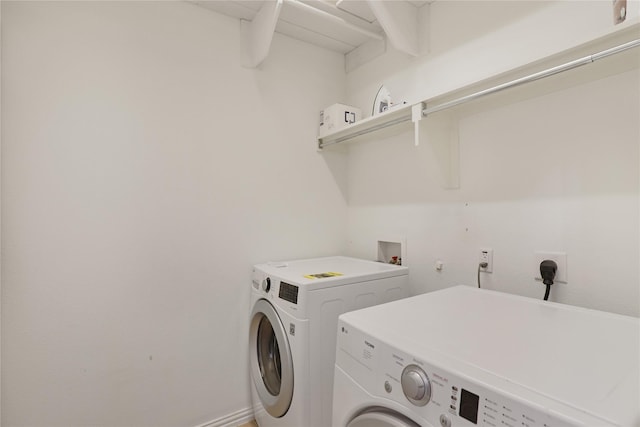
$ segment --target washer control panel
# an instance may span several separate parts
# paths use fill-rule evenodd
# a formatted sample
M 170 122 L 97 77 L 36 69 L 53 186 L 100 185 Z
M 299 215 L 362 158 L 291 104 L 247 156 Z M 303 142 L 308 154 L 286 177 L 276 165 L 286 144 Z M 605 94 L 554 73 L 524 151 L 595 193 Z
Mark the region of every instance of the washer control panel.
M 542 397 L 529 401 L 513 393 L 513 388 L 506 392 L 499 387 L 509 387 L 508 381 L 496 379 L 494 384 L 487 384 L 486 377 L 481 381 L 468 376 L 469 366 L 459 361 L 446 359 L 452 367 L 456 367 L 455 374 L 452 368 L 446 369 L 426 358 L 419 358 L 380 342 L 376 339 L 341 321 L 338 326 L 338 349 L 336 363 L 372 395 L 395 402 L 410 411 L 415 422 L 421 425 L 468 427 L 476 426 L 489 427 L 572 427 L 590 425 L 583 417 L 574 418 L 575 410 L 567 408 L 566 413 L 549 409 Z M 442 362 L 443 356 L 438 354 L 434 359 Z

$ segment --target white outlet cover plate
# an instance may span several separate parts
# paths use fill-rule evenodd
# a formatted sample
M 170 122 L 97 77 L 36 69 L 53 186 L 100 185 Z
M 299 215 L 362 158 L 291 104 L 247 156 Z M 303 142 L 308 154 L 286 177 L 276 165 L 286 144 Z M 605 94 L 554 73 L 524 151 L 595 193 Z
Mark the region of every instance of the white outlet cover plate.
M 551 260 L 555 261 L 558 267 L 554 281 L 554 283 L 560 282 L 563 283 L 568 283 L 567 264 L 567 254 L 563 252 L 536 251 L 534 254 L 534 276 L 536 280 L 542 280 L 540 272 L 540 265 L 543 260 Z
M 482 272 L 488 273 L 492 273 L 493 269 L 493 249 L 489 248 L 480 248 L 479 258 L 479 262 L 481 262 L 486 261 L 488 265 L 486 268 L 479 270 Z M 483 256 L 485 251 L 486 253 L 486 257 Z

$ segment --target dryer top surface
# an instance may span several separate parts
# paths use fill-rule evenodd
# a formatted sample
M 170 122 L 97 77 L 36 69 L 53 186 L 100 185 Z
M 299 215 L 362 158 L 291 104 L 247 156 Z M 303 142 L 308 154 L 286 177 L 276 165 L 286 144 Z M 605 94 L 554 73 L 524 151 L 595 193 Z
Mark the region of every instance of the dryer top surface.
M 269 276 L 278 278 L 283 281 L 296 285 L 315 289 L 352 284 L 367 281 L 392 277 L 407 275 L 409 271 L 407 267 L 342 256 L 329 257 L 279 262 L 271 262 L 257 265 L 253 267 Z
M 638 410 L 640 373 L 640 319 L 465 286 L 457 286 L 451 288 L 343 314 L 341 321 L 390 346 L 403 350 L 415 357 L 438 362 L 444 369 L 465 371 L 463 375 L 484 377 L 501 384 L 531 391 L 593 414 L 625 423 L 638 422 L 640 414 Z

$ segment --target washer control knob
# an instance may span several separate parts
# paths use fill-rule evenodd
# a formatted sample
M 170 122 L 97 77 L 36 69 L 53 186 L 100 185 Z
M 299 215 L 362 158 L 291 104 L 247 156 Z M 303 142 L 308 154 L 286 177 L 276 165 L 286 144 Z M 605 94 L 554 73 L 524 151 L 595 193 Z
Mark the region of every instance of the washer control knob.
M 424 406 L 429 402 L 431 395 L 431 387 L 428 377 L 422 368 L 413 364 L 405 367 L 401 376 L 401 383 L 404 394 L 410 402 L 417 406 Z
M 267 293 L 270 291 L 271 285 L 271 281 L 269 277 L 267 277 L 262 283 L 262 287 L 263 291 Z

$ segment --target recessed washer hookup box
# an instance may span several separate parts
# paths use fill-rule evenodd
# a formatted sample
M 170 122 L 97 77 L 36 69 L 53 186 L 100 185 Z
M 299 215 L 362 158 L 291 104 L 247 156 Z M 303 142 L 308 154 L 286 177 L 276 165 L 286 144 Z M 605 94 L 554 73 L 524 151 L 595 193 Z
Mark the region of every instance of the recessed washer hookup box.
M 362 119 L 361 109 L 343 104 L 336 103 L 326 108 L 320 112 L 319 136 L 322 137 L 328 134 L 342 129 Z

